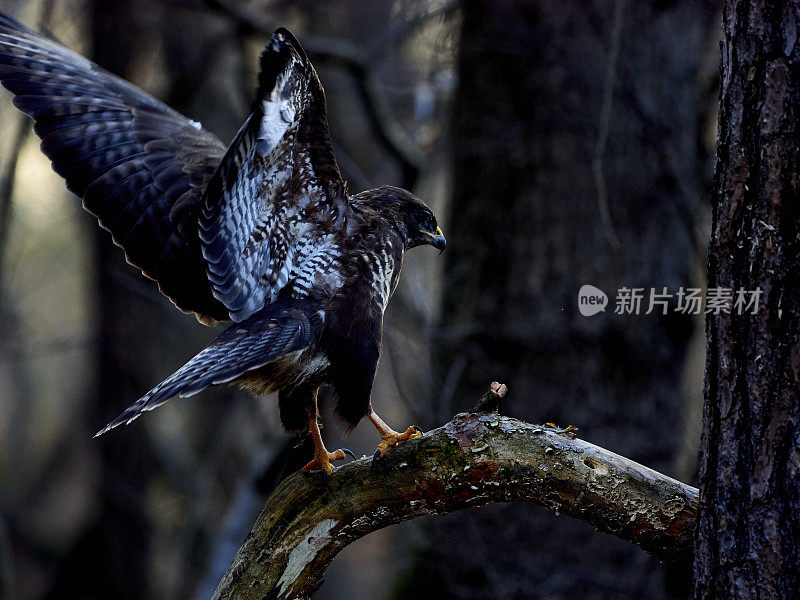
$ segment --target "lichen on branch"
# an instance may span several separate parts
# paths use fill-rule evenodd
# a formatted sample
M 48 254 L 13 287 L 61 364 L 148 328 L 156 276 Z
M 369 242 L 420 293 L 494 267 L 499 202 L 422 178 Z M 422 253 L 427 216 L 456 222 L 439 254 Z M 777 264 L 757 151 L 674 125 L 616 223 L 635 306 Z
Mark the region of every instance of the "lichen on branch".
M 698 499 L 698 490 L 634 462 L 551 427 L 535 425 L 493 413 L 460 413 L 444 426 L 397 446 L 373 465 L 367 457 L 338 468 L 327 483 L 315 475 L 297 473 L 289 477 L 273 492 L 214 595 L 215 599 L 309 598 L 322 582 L 324 570 L 342 548 L 369 533 L 392 524 L 428 514 L 440 514 L 496 502 L 531 502 L 589 523 L 601 531 L 618 536 L 666 560 L 684 559 L 690 554 Z

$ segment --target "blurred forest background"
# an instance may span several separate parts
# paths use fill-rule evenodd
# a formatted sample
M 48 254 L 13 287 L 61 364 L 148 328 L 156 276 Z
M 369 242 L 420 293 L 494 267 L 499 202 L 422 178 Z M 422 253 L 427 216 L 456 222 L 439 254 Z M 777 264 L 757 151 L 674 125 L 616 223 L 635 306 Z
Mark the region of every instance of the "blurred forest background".
M 339 164 L 353 192 L 386 183 L 408 187 L 435 208 L 449 241 L 443 257 L 422 249 L 408 255 L 399 291 L 387 311 L 384 350 L 372 402 L 390 424 L 435 427 L 471 405 L 493 378 L 510 386 L 504 413 L 531 421 L 578 425 L 584 438 L 689 483 L 696 483 L 704 346 L 701 317 L 677 314 L 580 316 L 576 290 L 588 282 L 612 295 L 619 287 L 702 287 L 707 243 L 718 71 L 719 5 L 714 1 L 628 0 L 352 0 L 304 2 L 285 0 L 0 0 L 0 9 L 127 78 L 229 141 L 245 117 L 255 85 L 258 53 L 273 29 L 286 25 L 304 45 L 327 91 L 330 123 Z M 180 313 L 131 267 L 49 167 L 28 124 L 2 89 L 0 102 L 0 597 L 6 599 L 208 599 L 273 485 L 307 453 L 280 429 L 276 401 L 221 388 L 172 403 L 96 441 L 94 432 L 196 352 L 216 334 Z M 630 545 L 532 505 L 502 505 L 407 523 L 374 533 L 344 550 L 329 570 L 319 599 L 661 599 L 689 597 L 690 566 L 665 565 Z M 345 444 L 359 454 L 371 454 L 378 440 L 371 426 L 359 427 Z M 329 447 L 343 444 L 335 419 L 327 418 Z

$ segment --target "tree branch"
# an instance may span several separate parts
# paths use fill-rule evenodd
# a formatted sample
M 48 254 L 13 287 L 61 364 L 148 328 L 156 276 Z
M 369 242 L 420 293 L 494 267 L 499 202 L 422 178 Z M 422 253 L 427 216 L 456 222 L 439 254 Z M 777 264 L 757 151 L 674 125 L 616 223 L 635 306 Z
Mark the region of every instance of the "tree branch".
M 310 598 L 322 582 L 324 570 L 343 547 L 373 531 L 423 515 L 445 513 L 495 502 L 531 502 L 586 522 L 670 561 L 690 556 L 699 491 L 616 454 L 549 427 L 530 424 L 494 413 L 463 413 L 455 416 L 448 424 L 398 446 L 373 465 L 365 458 L 337 468 L 327 484 L 319 477 L 298 473 L 287 478 L 272 494 L 215 593 L 215 599 Z

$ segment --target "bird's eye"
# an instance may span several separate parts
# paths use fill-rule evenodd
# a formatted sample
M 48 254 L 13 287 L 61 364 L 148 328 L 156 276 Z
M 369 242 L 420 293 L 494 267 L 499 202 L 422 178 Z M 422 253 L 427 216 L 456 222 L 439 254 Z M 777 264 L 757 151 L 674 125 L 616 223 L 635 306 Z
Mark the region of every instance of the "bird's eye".
M 423 210 L 416 210 L 413 215 L 414 219 L 418 225 L 423 231 L 432 232 L 436 229 L 436 225 L 435 220 L 433 216 L 430 212 Z

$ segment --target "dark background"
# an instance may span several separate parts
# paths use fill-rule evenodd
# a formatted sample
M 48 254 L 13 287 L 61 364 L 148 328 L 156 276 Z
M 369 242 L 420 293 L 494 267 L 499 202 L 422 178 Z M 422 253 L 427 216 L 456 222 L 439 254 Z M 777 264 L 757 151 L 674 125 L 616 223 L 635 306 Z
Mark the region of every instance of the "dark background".
M 255 84 L 258 53 L 272 29 L 287 25 L 305 46 L 327 91 L 331 129 L 340 166 L 353 192 L 384 183 L 406 186 L 433 206 L 449 240 L 444 256 L 424 248 L 408 254 L 400 287 L 387 313 L 384 351 L 372 399 L 378 412 L 397 429 L 413 422 L 430 429 L 470 406 L 493 378 L 510 386 L 503 412 L 529 421 L 578 425 L 583 438 L 696 485 L 704 343 L 700 317 L 676 314 L 614 315 L 612 309 L 588 319 L 577 312 L 577 289 L 593 283 L 613 297 L 619 287 L 702 287 L 709 222 L 707 199 L 715 134 L 719 23 L 717 2 L 500 0 L 327 2 L 202 0 L 0 1 L 0 9 L 128 78 L 229 141 L 245 117 Z M 130 267 L 49 167 L 24 119 L 0 92 L 0 525 L 0 597 L 12 599 L 208 599 L 269 490 L 298 450 L 279 426 L 275 401 L 221 388 L 168 404 L 131 425 L 94 441 L 95 430 L 199 350 L 215 333 L 183 315 Z M 534 506 L 509 505 L 420 520 L 376 532 L 341 552 L 317 598 L 599 599 L 688 597 L 689 568 L 664 565 L 632 546 Z M 360 426 L 345 444 L 359 454 L 371 454 L 378 440 L 372 427 Z M 324 435 L 338 448 L 342 432 L 330 417 Z

